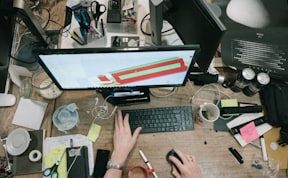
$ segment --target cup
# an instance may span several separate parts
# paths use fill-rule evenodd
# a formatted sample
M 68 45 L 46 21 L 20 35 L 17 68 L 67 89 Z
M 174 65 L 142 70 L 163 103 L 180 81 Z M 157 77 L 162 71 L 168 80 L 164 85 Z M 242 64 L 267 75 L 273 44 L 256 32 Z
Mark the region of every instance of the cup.
M 196 119 L 199 124 L 212 123 L 216 121 L 218 119 L 220 115 L 220 111 L 217 105 L 216 105 L 212 103 L 205 103 L 201 105 L 198 112 L 198 117 L 197 115 Z
M 265 174 L 268 178 L 277 178 L 277 177 L 279 170 L 279 165 L 280 163 L 279 162 L 281 161 L 273 159 L 269 159 L 269 161 L 267 163 L 267 168 Z
M 62 93 L 62 91 L 58 89 L 58 88 L 47 74 L 43 69 L 38 69 L 32 76 L 32 85 L 35 90 L 44 98 L 49 99 L 54 99 L 61 95 Z

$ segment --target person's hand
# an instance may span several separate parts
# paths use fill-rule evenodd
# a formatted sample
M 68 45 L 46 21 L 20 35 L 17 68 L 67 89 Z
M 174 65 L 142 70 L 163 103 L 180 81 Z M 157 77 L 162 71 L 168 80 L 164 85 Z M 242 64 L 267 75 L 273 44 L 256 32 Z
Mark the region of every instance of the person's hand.
M 175 151 L 181 159 L 183 163 L 180 162 L 176 157 L 172 156 L 169 157 L 169 159 L 175 164 L 172 166 L 172 170 L 171 172 L 174 177 L 179 178 L 202 178 L 201 172 L 196 161 L 195 156 L 191 155 L 185 154 L 179 150 L 178 149 L 174 149 Z M 176 167 L 178 168 L 180 172 L 177 171 Z
M 113 141 L 114 145 L 114 149 L 111 156 L 111 160 L 113 163 L 117 163 L 123 165 L 125 164 L 126 159 L 136 143 L 138 135 L 140 134 L 141 128 L 142 127 L 138 127 L 134 132 L 132 136 L 129 121 L 129 116 L 130 115 L 126 114 L 123 119 L 121 110 L 118 110 L 116 115 L 115 118 L 115 124 Z

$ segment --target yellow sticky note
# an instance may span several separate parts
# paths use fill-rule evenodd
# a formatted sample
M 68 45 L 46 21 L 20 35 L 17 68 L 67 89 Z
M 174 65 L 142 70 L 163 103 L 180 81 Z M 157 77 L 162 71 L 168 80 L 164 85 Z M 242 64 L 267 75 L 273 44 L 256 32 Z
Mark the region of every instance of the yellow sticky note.
M 56 160 L 60 158 L 58 157 L 65 151 L 67 146 L 63 145 L 62 145 L 58 147 L 49 151 L 48 153 L 44 155 L 44 158 L 45 168 L 48 168 L 54 165 L 52 164 L 55 164 Z M 59 178 L 67 178 L 67 171 L 66 154 L 64 154 L 59 164 L 59 166 L 57 170 L 59 175 Z
M 221 99 L 221 106 L 222 108 L 227 107 L 238 107 L 238 100 L 236 99 Z M 223 114 L 223 116 L 236 116 L 240 114 L 238 114 Z
M 237 99 L 222 99 L 221 102 L 221 107 L 237 107 L 238 106 L 238 102 Z
M 93 123 L 90 128 L 89 133 L 88 131 L 88 136 L 87 136 L 90 141 L 95 142 L 99 135 L 101 130 L 101 126 L 98 125 Z

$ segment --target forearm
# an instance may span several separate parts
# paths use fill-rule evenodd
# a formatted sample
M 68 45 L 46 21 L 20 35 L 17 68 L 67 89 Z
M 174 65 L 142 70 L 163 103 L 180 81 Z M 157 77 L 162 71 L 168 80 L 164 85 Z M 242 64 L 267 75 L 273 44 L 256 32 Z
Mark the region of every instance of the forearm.
M 124 167 L 127 157 L 128 156 L 124 156 L 124 154 L 115 153 L 115 151 L 113 151 L 111 156 L 110 161 L 113 163 L 119 164 L 122 167 L 119 169 L 111 168 L 106 171 L 104 178 L 121 178 L 122 174 L 122 168 Z
M 118 169 L 108 169 L 105 174 L 104 178 L 121 178 L 122 174 L 122 170 Z

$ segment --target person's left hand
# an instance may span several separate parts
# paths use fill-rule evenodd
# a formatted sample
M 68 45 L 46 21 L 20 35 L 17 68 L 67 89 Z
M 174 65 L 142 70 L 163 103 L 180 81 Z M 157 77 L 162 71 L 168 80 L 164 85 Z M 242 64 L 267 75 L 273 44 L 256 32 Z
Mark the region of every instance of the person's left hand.
M 123 118 L 121 110 L 118 110 L 115 119 L 115 124 L 113 141 L 114 143 L 114 149 L 111 156 L 111 161 L 119 164 L 124 165 L 127 158 L 129 154 L 133 148 L 136 143 L 138 135 L 139 135 L 142 128 L 138 127 L 132 135 L 129 122 L 129 116 L 127 113 L 124 117 L 124 120 Z

